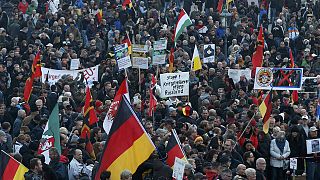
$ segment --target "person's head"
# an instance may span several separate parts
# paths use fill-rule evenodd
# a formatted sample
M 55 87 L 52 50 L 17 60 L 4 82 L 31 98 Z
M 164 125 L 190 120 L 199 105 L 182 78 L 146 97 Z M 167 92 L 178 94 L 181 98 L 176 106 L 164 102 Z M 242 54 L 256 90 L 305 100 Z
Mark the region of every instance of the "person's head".
M 120 174 L 120 180 L 132 180 L 132 174 L 129 170 L 125 170 L 121 172 L 123 173 Z
M 42 164 L 40 159 L 38 158 L 34 158 L 30 160 L 30 169 L 38 174 L 40 174 L 42 171 Z
M 58 150 L 56 147 L 51 147 L 49 150 L 49 156 L 51 160 L 51 161 L 55 161 L 55 162 L 59 161 L 60 157 Z
M 19 118 L 20 116 L 22 119 L 26 117 L 26 113 L 25 110 L 21 109 L 19 111 L 18 109 L 18 114 L 17 114 Z
M 266 160 L 263 158 L 258 158 L 256 161 L 256 169 L 261 171 L 265 171 L 266 169 Z
M 284 140 L 285 138 L 285 131 L 279 131 L 277 134 L 276 139 L 279 140 Z
M 317 137 L 317 133 L 318 129 L 314 126 L 310 128 L 309 131 L 309 136 L 312 138 L 316 138 Z
M 246 166 L 243 164 L 239 164 L 236 169 L 236 173 L 239 175 L 244 176 L 245 174 Z
M 245 170 L 245 174 L 246 174 L 248 180 L 256 180 L 256 170 L 252 168 L 249 168 Z
M 7 141 L 7 137 L 5 132 L 1 130 L 0 131 L 0 144 L 8 142 Z
M 231 139 L 226 139 L 226 140 L 223 146 L 225 148 L 223 149 L 231 152 L 233 149 L 233 147 L 235 142 Z
M 231 180 L 232 178 L 232 171 L 230 169 L 226 168 L 222 170 L 221 173 L 221 180 Z
M 38 110 L 40 110 L 43 106 L 43 101 L 41 99 L 37 99 L 39 100 L 36 100 L 35 104 L 36 104 Z
M 83 158 L 82 151 L 80 149 L 76 149 L 74 152 L 74 159 L 78 160 L 77 161 L 82 163 L 83 162 Z

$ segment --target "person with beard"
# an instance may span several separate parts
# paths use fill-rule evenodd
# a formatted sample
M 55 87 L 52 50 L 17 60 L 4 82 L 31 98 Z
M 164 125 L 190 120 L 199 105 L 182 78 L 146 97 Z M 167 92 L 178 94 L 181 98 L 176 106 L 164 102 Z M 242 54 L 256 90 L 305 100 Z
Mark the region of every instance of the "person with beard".
M 26 172 L 24 176 L 25 180 L 39 180 L 43 179 L 42 174 L 43 169 L 41 168 L 43 167 L 42 164 L 41 160 L 38 158 L 34 158 L 30 160 L 30 168 L 28 172 Z
M 57 180 L 68 180 L 68 171 L 67 166 L 60 162 L 59 163 L 60 157 L 60 156 L 58 152 L 58 149 L 54 147 L 52 147 L 49 151 L 49 156 L 51 160 L 49 164 L 49 165 L 54 172 L 55 177 L 56 175 Z

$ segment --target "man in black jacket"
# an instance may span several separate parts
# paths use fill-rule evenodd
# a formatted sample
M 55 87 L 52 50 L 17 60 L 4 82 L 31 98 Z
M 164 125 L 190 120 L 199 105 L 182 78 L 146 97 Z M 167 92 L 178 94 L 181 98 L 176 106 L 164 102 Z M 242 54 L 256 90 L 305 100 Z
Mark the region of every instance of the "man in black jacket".
M 265 172 L 266 168 L 266 160 L 263 158 L 258 158 L 256 161 L 256 179 L 259 180 L 266 180 Z
M 49 164 L 49 165 L 54 171 L 56 175 L 57 179 L 62 180 L 68 180 L 68 170 L 66 166 L 63 163 L 59 162 L 60 158 L 59 152 L 58 151 L 56 147 L 52 147 L 49 151 L 49 156 L 51 160 Z

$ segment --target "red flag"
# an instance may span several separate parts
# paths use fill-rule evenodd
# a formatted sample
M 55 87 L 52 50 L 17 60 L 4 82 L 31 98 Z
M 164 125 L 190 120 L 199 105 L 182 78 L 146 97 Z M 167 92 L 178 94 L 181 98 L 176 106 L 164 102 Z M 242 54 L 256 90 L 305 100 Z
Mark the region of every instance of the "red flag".
M 253 54 L 252 56 L 252 60 L 253 70 L 252 69 L 253 74 L 255 74 L 256 68 L 257 67 L 261 67 L 263 63 L 263 59 L 264 43 L 264 34 L 262 24 L 260 27 L 259 34 L 257 38 L 257 43 L 256 50 Z
M 30 77 L 26 80 L 24 91 L 24 99 L 27 103 L 28 102 L 33 88 L 33 79 L 34 78 Z
M 169 71 L 170 73 L 173 72 L 174 62 L 174 47 L 172 47 L 170 51 L 169 62 Z
M 31 71 L 31 76 L 26 80 L 24 92 L 24 99 L 27 103 L 28 102 L 32 92 L 33 86 L 34 77 L 35 78 L 40 77 L 42 76 L 41 67 L 41 63 L 40 52 L 39 50 L 35 57 L 32 64 Z
M 219 0 L 218 3 L 217 10 L 220 14 L 221 13 L 223 8 L 224 0 Z
M 293 56 L 291 48 L 289 49 L 290 61 L 290 68 L 294 68 L 295 65 Z
M 124 0 L 122 4 L 122 6 L 126 7 L 128 4 L 130 9 L 131 8 L 133 7 L 132 1 L 130 0 Z
M 114 98 L 112 103 L 111 104 L 106 116 L 103 123 L 103 127 L 106 133 L 109 133 L 113 120 L 118 110 L 118 107 L 120 102 L 122 98 L 122 95 L 124 95 L 128 98 L 126 99 L 130 99 L 129 96 L 129 92 L 127 83 L 127 79 L 124 79 L 119 88 Z
M 153 90 L 151 87 L 149 90 L 150 99 L 149 100 L 149 108 L 148 115 L 151 116 L 152 116 L 152 114 L 154 111 L 157 105 L 157 100 L 155 96 L 153 94 Z
M 298 102 L 299 98 L 298 95 L 298 91 L 297 90 L 293 90 L 292 95 L 291 93 L 292 102 L 294 103 Z
M 151 89 L 152 87 L 153 89 L 156 84 L 156 79 L 154 75 L 152 73 L 151 84 Z
M 96 15 L 98 23 L 100 24 L 103 18 L 103 13 L 101 9 L 98 9 L 98 11 Z

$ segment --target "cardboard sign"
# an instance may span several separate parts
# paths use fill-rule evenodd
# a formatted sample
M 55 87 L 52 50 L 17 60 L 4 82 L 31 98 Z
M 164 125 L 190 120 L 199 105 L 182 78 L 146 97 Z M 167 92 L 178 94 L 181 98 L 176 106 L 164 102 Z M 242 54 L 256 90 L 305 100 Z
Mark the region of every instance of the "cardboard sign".
M 170 73 L 160 74 L 161 92 L 161 97 L 183 96 L 185 96 L 189 95 L 189 72 L 181 72 L 179 73 Z
M 307 154 L 317 153 L 320 152 L 320 138 L 316 139 L 314 139 L 306 140 L 307 152 Z
M 203 63 L 210 63 L 215 62 L 215 44 L 206 44 L 208 45 L 204 45 L 203 56 Z
M 240 69 L 242 70 L 236 69 L 228 69 L 228 75 L 230 79 L 231 77 L 235 84 L 236 83 L 240 81 L 240 76 L 244 75 L 248 81 L 249 80 L 251 79 L 251 70 L 249 69 Z
M 298 170 L 297 169 L 297 159 L 295 158 L 290 158 L 290 169 Z
M 158 40 L 160 41 L 155 41 L 153 45 L 153 50 L 152 57 L 153 65 L 156 65 L 165 64 L 166 56 L 167 40 Z
M 128 45 L 126 44 L 122 44 L 115 47 L 115 58 L 117 62 L 119 70 L 125 69 L 130 67 L 132 66 L 128 50 Z
M 98 81 L 98 73 L 99 65 L 89 68 L 77 70 L 59 70 L 42 67 L 41 66 L 42 76 L 42 82 L 45 82 L 47 78 L 49 84 L 52 85 L 54 84 L 65 75 L 69 75 L 73 77 L 74 80 L 77 76 L 78 76 L 80 72 L 83 72 L 84 78 L 84 82 L 87 81 L 89 86 L 91 87 L 93 85 L 93 81 Z
M 180 159 L 176 157 L 175 158 L 175 162 L 174 164 L 172 177 L 176 179 L 177 180 L 183 180 L 184 170 L 186 161 L 185 163 L 185 161 Z
M 301 68 L 275 68 L 257 67 L 256 69 L 254 85 L 254 89 L 272 90 L 301 90 L 302 86 L 302 81 L 303 69 Z
M 148 52 L 148 48 L 147 45 L 143 45 L 133 44 L 132 51 L 132 68 L 148 69 L 148 59 L 146 53 Z
M 80 64 L 80 60 L 78 59 L 71 59 L 70 64 L 70 70 L 74 70 L 79 69 Z

